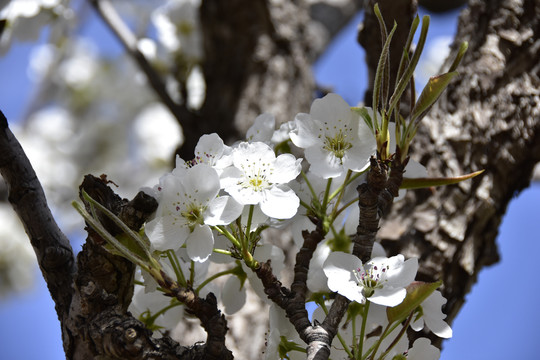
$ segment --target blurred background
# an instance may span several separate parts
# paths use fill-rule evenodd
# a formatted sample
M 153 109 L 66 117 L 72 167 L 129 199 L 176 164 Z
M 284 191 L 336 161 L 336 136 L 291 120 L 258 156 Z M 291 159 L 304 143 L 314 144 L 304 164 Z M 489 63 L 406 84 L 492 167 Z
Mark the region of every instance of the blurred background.
M 144 77 L 113 36 L 85 1 L 73 1 L 68 9 L 61 0 L 36 1 L 36 9 L 25 8 L 16 26 L 3 36 L 0 46 L 0 107 L 36 169 L 56 218 L 71 240 L 75 252 L 79 251 L 84 237 L 82 221 L 69 204 L 74 199 L 83 174 L 92 173 L 98 175 L 104 172 L 120 186 L 119 194 L 131 198 L 141 186 L 152 186 L 161 175 L 170 169 L 171 155 L 182 139 L 176 121 L 148 90 Z M 482 271 L 453 326 L 454 337 L 445 341 L 441 359 L 536 359 L 536 325 L 540 320 L 535 300 L 540 294 L 539 280 L 535 279 L 535 255 L 540 253 L 540 220 L 537 208 L 540 201 L 540 185 L 535 184 L 516 196 L 505 217 L 497 240 L 501 257 L 500 263 Z M 32 248 L 7 202 L 0 202 L 0 359 L 64 359 L 59 325 L 53 304 L 35 261 Z M 363 20 L 361 12 L 338 35 L 313 67 L 318 85 L 341 95 L 351 106 L 361 102 L 367 81 L 363 50 L 356 42 L 357 26 Z M 155 40 L 141 43 L 143 50 L 156 66 L 166 65 L 167 53 L 179 46 L 167 36 L 167 25 L 159 11 L 155 11 L 164 1 L 118 1 L 114 4 L 137 32 L 146 33 Z M 418 87 L 422 86 L 430 75 L 435 74 L 446 55 L 457 26 L 458 10 L 434 14 L 421 10 L 421 15 L 428 14 L 432 17 L 428 40 L 416 77 Z M 190 91 L 189 105 L 195 109 L 204 98 L 204 81 L 195 65 L 186 74 Z M 183 49 L 188 63 L 198 56 L 196 38 L 188 38 Z M 60 16 L 65 20 L 51 27 L 50 20 Z M 5 186 L 0 184 L 0 195 L 5 196 Z

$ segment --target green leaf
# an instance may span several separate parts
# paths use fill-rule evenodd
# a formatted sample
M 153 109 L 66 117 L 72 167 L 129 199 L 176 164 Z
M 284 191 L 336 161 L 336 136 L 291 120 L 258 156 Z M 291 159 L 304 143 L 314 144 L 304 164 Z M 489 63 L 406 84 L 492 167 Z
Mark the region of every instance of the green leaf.
M 375 134 L 375 130 L 373 122 L 373 120 L 370 115 L 366 107 L 351 107 L 351 110 L 355 113 L 361 116 L 365 122 L 369 127 L 373 133 L 374 134 Z
M 91 197 L 83 189 L 82 192 L 83 198 L 91 204 L 91 206 L 96 208 L 104 214 L 118 226 L 119 226 L 124 233 L 125 236 L 119 236 L 117 239 L 129 250 L 137 250 L 133 252 L 141 258 L 152 262 L 153 259 L 150 253 L 150 243 L 148 239 L 143 237 L 128 227 L 124 222 L 108 209 Z M 126 245 L 132 246 L 130 248 Z
M 396 322 L 400 322 L 408 316 L 430 295 L 442 284 L 442 281 L 432 283 L 418 282 L 413 282 L 406 288 L 407 294 L 403 302 L 396 306 L 387 308 L 387 315 L 390 323 Z
M 391 40 L 397 28 L 397 23 L 395 23 L 383 46 L 376 71 L 374 83 L 373 98 L 372 102 L 374 113 L 374 119 L 375 128 L 379 129 L 377 117 L 377 113 L 380 99 L 384 72 L 386 67 L 389 54 Z
M 473 178 L 479 175 L 485 171 L 481 170 L 475 172 L 460 176 L 444 178 L 404 178 L 402 183 L 400 187 L 402 189 L 414 189 L 427 188 L 435 186 L 439 186 L 455 184 L 460 182 L 466 180 Z
M 414 52 L 408 65 L 396 85 L 394 92 L 390 98 L 388 110 L 388 114 L 391 114 L 394 109 L 401 98 L 402 95 L 409 83 L 413 75 L 426 41 L 430 20 L 429 16 L 425 15 L 422 19 L 422 25 L 420 34 L 419 39 Z
M 458 73 L 454 71 L 436 76 L 431 77 L 426 85 L 422 91 L 414 107 L 411 114 L 411 121 L 414 122 L 417 118 L 421 119 L 422 115 L 426 113 L 440 96 L 449 84 L 450 82 Z
M 448 72 L 452 72 L 456 70 L 462 59 L 468 48 L 468 42 L 464 41 L 465 42 L 462 42 L 459 50 L 457 55 L 449 69 Z

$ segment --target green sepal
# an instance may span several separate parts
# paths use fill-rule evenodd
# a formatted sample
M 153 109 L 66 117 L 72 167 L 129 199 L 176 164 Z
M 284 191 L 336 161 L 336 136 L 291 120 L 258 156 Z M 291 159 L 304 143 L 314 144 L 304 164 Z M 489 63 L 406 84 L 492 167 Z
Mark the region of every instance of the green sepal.
M 387 315 L 389 323 L 400 322 L 406 318 L 428 297 L 442 284 L 442 281 L 438 281 L 433 283 L 419 282 L 413 282 L 406 288 L 407 294 L 403 302 L 396 306 L 387 308 Z
M 458 183 L 475 177 L 479 175 L 486 170 L 480 170 L 475 172 L 464 175 L 454 177 L 440 178 L 403 178 L 403 181 L 400 187 L 402 189 L 414 189 L 427 188 L 437 186 L 450 185 Z
M 423 115 L 427 112 L 439 97 L 449 84 L 452 79 L 459 74 L 454 71 L 443 74 L 431 77 L 426 85 L 422 91 L 412 111 L 411 116 L 412 122 L 414 123 L 416 119 L 421 119 Z

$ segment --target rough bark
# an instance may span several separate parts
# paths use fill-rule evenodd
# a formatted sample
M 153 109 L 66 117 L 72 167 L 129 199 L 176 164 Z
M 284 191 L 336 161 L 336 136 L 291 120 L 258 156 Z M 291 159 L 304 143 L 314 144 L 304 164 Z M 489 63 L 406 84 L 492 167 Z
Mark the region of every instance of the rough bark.
M 454 50 L 463 39 L 469 41 L 469 50 L 459 69 L 461 75 L 449 88 L 423 122 L 414 144 L 414 156 L 427 166 L 430 174 L 449 176 L 485 169 L 484 175 L 469 182 L 434 190 L 410 191 L 406 199 L 395 205 L 377 235 L 390 252 L 420 257 L 419 279 L 429 281 L 442 279 L 450 321 L 456 316 L 480 268 L 499 259 L 494 241 L 501 219 L 512 196 L 528 185 L 534 165 L 540 160 L 540 65 L 536 59 L 540 58 L 540 6 L 536 0 L 471 0 L 468 9 L 462 13 Z M 133 267 L 123 259 L 105 252 L 100 238 L 90 231 L 87 243 L 75 262 L 69 243 L 54 223 L 37 179 L 2 116 L 0 120 L 0 169 L 9 189 L 9 199 L 23 221 L 55 303 L 61 324 L 67 357 L 76 359 L 109 358 L 203 359 L 205 355 L 204 343 L 186 349 L 169 338 L 153 339 L 145 328 L 126 311 L 131 296 Z M 230 139 L 239 136 L 258 113 L 274 112 L 279 122 L 293 119 L 295 113 L 309 109 L 314 86 L 309 66 L 320 50 L 308 31 L 309 9 L 303 2 L 273 1 L 229 1 L 205 0 L 201 10 L 207 53 L 204 70 L 207 81 L 207 100 L 200 112 L 187 122 L 193 126 L 187 149 L 192 149 L 200 133 L 217 131 Z M 237 358 L 250 358 L 241 355 L 262 345 L 265 339 L 250 339 L 249 334 L 235 333 L 236 342 L 245 339 Z M 118 215 L 128 204 L 103 188 L 104 199 Z M 137 214 L 141 220 L 146 214 L 145 205 L 133 205 L 127 218 Z M 253 310 L 249 330 L 252 334 L 255 326 L 267 326 Z M 133 221 L 133 229 L 141 223 Z
M 485 1 L 472 0 L 460 17 L 458 33 L 452 48 L 456 51 L 461 41 L 469 41 L 469 49 L 459 69 L 460 76 L 450 87 L 424 120 L 414 143 L 414 156 L 427 166 L 429 173 L 435 176 L 450 176 L 485 169 L 484 173 L 472 181 L 433 190 L 410 191 L 406 199 L 395 206 L 379 234 L 385 247 L 396 253 L 420 257 L 421 263 L 418 279 L 427 281 L 444 280 L 443 294 L 448 300 L 445 310 L 451 323 L 458 313 L 479 272 L 484 266 L 492 264 L 499 259 L 495 240 L 500 222 L 509 202 L 516 193 L 529 185 L 534 166 L 540 159 L 540 81 L 540 4 L 536 1 L 495 0 Z

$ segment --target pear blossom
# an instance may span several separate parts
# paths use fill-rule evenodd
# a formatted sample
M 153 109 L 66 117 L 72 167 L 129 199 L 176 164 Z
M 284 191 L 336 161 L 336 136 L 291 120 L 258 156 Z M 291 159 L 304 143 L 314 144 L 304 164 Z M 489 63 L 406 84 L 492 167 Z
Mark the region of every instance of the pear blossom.
M 262 211 L 265 215 L 278 219 L 289 219 L 296 214 L 299 204 L 299 199 L 292 189 L 286 184 L 299 175 L 301 168 L 301 159 L 296 159 L 292 154 L 282 154 L 276 157 L 271 147 L 264 143 L 260 142 L 247 143 L 243 142 L 233 149 L 232 154 L 233 166 L 226 168 L 221 175 L 221 185 L 235 200 L 244 205 L 254 205 L 259 204 Z
M 425 324 L 433 333 L 442 338 L 452 338 L 452 330 L 448 324 L 443 320 L 447 316 L 442 312 L 441 308 L 447 301 L 438 290 L 435 290 L 429 297 L 425 299 L 421 305 L 421 315 L 411 323 L 411 328 L 416 331 L 422 330 Z
M 200 164 L 191 168 L 165 175 L 160 181 L 158 188 L 160 195 L 158 199 L 159 203 L 155 218 L 146 224 L 146 232 L 154 248 L 163 251 L 169 249 L 176 250 L 185 243 L 188 256 L 195 261 L 204 262 L 212 253 L 214 238 L 209 225 L 225 225 L 235 220 L 240 214 L 243 207 L 228 196 L 217 197 L 220 189 L 219 182 L 219 177 L 216 171 L 206 164 Z
M 247 131 L 246 136 L 247 141 L 252 142 L 260 141 L 261 142 L 269 143 L 272 138 L 275 131 L 275 118 L 272 114 L 264 113 L 256 117 L 253 124 Z
M 374 303 L 386 306 L 395 306 L 402 302 L 406 295 L 405 287 L 413 281 L 418 268 L 418 262 L 416 258 L 412 258 L 405 261 L 402 254 L 388 258 L 384 257 L 375 257 L 364 265 L 358 257 L 351 254 L 340 252 L 334 252 L 329 255 L 323 266 L 324 272 L 328 278 L 328 286 L 332 291 L 337 292 L 350 300 L 365 304 L 366 299 Z
M 235 313 L 241 309 L 244 305 L 246 301 L 246 289 L 244 285 L 241 281 L 237 276 L 230 276 L 225 283 L 222 290 L 221 295 L 221 300 L 224 306 L 224 311 L 227 315 L 231 315 Z
M 285 311 L 279 307 L 274 303 L 272 303 L 269 308 L 269 333 L 267 339 L 267 345 L 265 351 L 265 359 L 268 360 L 283 359 L 298 360 L 306 358 L 306 354 L 302 352 L 289 350 L 286 355 L 282 353 L 286 351 L 282 345 L 282 340 L 286 340 L 289 344 L 296 343 L 299 347 L 303 347 L 303 343 L 294 327 L 286 316 Z
M 230 155 L 232 150 L 229 146 L 225 145 L 222 139 L 215 133 L 207 134 L 201 136 L 195 148 L 194 152 L 195 156 L 193 160 L 185 161 L 177 156 L 176 161 L 176 168 L 187 168 L 199 164 L 207 164 L 211 166 L 220 174 L 224 168 L 232 165 L 232 160 Z
M 374 154 L 376 149 L 376 142 L 370 129 L 360 116 L 354 113 L 346 102 L 338 94 L 328 94 L 324 98 L 314 100 L 310 110 L 310 114 L 300 113 L 295 117 L 296 127 L 290 134 L 291 141 L 297 146 L 304 149 L 306 158 L 311 165 L 310 170 L 324 178 L 333 178 L 339 176 L 348 170 L 360 172 L 366 169 L 369 165 L 370 156 Z

